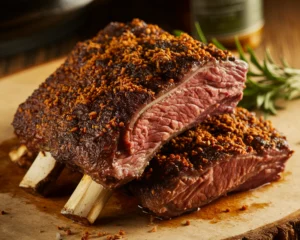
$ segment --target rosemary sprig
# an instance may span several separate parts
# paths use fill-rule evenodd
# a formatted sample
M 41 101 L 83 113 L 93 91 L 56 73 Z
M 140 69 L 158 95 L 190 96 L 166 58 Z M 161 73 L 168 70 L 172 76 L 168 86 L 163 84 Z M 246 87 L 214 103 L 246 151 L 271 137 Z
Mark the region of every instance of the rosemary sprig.
M 237 37 L 235 39 L 240 58 L 247 62 L 250 67 L 247 76 L 246 87 L 244 91 L 244 96 L 238 105 L 250 109 L 258 109 L 268 114 L 277 114 L 277 110 L 284 108 L 278 104 L 280 101 L 285 104 L 285 101 L 292 100 L 300 97 L 300 70 L 291 68 L 287 64 L 284 59 L 281 64 L 276 64 L 271 56 L 269 50 L 266 50 L 264 59 L 261 63 L 256 56 L 253 50 L 247 45 L 247 51 L 249 54 L 248 58 L 245 57 L 245 53 L 243 50 Z
M 199 23 L 197 22 L 196 21 L 195 26 L 196 30 L 198 35 L 200 39 L 203 43 L 207 43 L 207 40 L 201 28 Z
M 239 54 L 239 58 L 245 61 L 249 64 L 249 70 L 247 74 L 246 87 L 244 91 L 244 96 L 239 105 L 250 110 L 257 109 L 262 111 L 267 114 L 277 114 L 277 110 L 284 108 L 279 103 L 283 104 L 287 101 L 300 98 L 300 69 L 291 68 L 284 59 L 281 59 L 281 64 L 276 64 L 273 59 L 268 49 L 266 50 L 264 60 L 259 61 L 252 48 L 248 46 L 246 48 L 248 54 L 245 53 L 237 37 L 235 37 L 235 43 Z M 205 43 L 207 42 L 206 38 L 200 27 L 199 23 L 195 23 L 196 29 L 200 40 Z M 210 41 L 215 44 L 219 49 L 225 50 L 225 48 L 215 37 Z M 183 32 L 177 30 L 175 35 L 179 35 Z

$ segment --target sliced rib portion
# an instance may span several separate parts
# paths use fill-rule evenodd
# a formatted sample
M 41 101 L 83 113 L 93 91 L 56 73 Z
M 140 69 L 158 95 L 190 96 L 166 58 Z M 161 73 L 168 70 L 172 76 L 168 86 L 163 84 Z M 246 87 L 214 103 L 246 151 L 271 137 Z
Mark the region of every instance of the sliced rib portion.
M 185 34 L 176 37 L 164 31 L 155 25 L 148 25 L 142 21 L 135 19 L 129 24 L 111 23 L 94 38 L 78 44 L 61 67 L 54 73 L 19 107 L 13 122 L 16 134 L 27 147 L 35 152 L 44 151 L 50 152 L 55 159 L 91 176 L 95 181 L 111 188 L 117 187 L 141 175 L 148 162 L 159 148 L 170 139 L 211 115 L 232 111 L 242 96 L 247 68 L 247 64 L 240 60 L 236 60 L 226 51 L 222 51 L 211 45 L 205 45 Z
M 237 191 L 244 191 L 280 179 L 279 173 L 283 171 L 286 162 L 293 152 L 289 147 L 284 136 L 280 135 L 272 126 L 270 122 L 258 119 L 253 114 L 242 108 L 237 108 L 234 113 L 211 117 L 192 129 L 185 132 L 172 140 L 161 149 L 151 161 L 141 178 L 129 184 L 130 189 L 139 199 L 142 206 L 162 217 L 174 217 L 186 212 L 194 210 L 230 192 Z
M 181 85 L 169 93 L 162 96 L 152 103 L 129 128 L 126 134 L 126 141 L 130 148 L 130 155 L 127 154 L 119 155 L 113 165 L 119 178 L 125 175 L 139 176 L 154 154 L 165 142 L 199 122 L 204 120 L 208 116 L 226 112 L 231 112 L 238 102 L 242 95 L 240 91 L 243 87 L 243 77 L 244 71 L 231 62 L 219 63 L 207 63 L 204 67 L 197 69 L 195 73 Z M 229 71 L 232 75 L 225 73 Z

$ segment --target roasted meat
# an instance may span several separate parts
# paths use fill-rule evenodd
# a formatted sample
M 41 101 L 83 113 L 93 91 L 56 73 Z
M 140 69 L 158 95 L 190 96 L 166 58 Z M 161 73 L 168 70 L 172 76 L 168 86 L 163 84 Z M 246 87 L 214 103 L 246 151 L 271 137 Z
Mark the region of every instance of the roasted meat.
M 286 162 L 293 152 L 289 147 L 285 137 L 277 132 L 269 121 L 256 118 L 255 115 L 242 108 L 237 108 L 234 113 L 211 117 L 195 127 L 174 138 L 161 149 L 153 158 L 141 177 L 128 185 L 132 192 L 139 198 L 141 205 L 161 217 L 173 217 L 196 209 L 230 192 L 248 190 L 279 179 Z
M 17 137 L 32 151 L 47 151 L 57 160 L 91 176 L 95 181 L 111 188 L 117 187 L 141 175 L 156 151 L 170 139 L 208 117 L 214 115 L 231 112 L 242 96 L 247 68 L 247 63 L 234 59 L 229 52 L 220 50 L 212 45 L 206 45 L 185 34 L 176 37 L 155 26 L 136 19 L 129 24 L 112 23 L 90 40 L 78 43 L 65 62 L 23 103 L 18 107 L 13 123 Z

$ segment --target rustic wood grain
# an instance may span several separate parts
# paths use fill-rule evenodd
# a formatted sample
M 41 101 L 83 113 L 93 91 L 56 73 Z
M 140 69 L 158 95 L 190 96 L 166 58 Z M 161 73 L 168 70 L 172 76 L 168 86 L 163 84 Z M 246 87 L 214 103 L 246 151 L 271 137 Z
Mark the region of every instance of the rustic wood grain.
M 230 238 L 224 239 L 227 240 L 240 240 L 238 239 L 247 240 L 298 240 L 300 237 L 300 210 L 276 222 L 248 232 L 244 234 Z
M 300 49 L 300 1 L 296 0 L 287 0 L 283 1 L 279 0 L 265 0 L 265 26 L 263 36 L 263 42 L 259 50 L 263 50 L 267 47 L 269 47 L 272 53 L 278 61 L 283 56 L 290 64 L 290 65 L 296 68 L 300 68 L 300 59 L 299 55 Z

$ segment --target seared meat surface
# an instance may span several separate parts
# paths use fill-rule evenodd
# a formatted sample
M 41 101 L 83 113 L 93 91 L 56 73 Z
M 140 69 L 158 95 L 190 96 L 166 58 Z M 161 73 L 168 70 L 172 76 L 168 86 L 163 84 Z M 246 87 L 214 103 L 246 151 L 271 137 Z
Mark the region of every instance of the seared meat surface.
M 205 45 L 186 34 L 176 37 L 155 26 L 136 19 L 129 24 L 111 23 L 90 40 L 78 43 L 65 62 L 23 103 L 19 107 L 14 118 L 13 125 L 17 136 L 32 152 L 49 151 L 55 159 L 91 176 L 94 180 L 110 188 L 117 187 L 141 175 L 149 161 L 162 145 L 178 134 L 200 122 L 209 116 L 232 111 L 242 96 L 247 68 L 247 64 L 242 61 L 234 59 L 229 52 L 220 50 L 212 45 Z
M 248 190 L 272 181 L 278 180 L 286 162 L 293 152 L 289 147 L 285 137 L 277 132 L 269 121 L 256 118 L 255 115 L 242 108 L 236 108 L 234 113 L 211 117 L 195 127 L 174 138 L 161 149 L 151 161 L 143 174 L 139 179 L 129 183 L 129 188 L 139 198 L 141 205 L 159 216 L 166 217 L 173 217 L 196 209 L 230 192 Z

